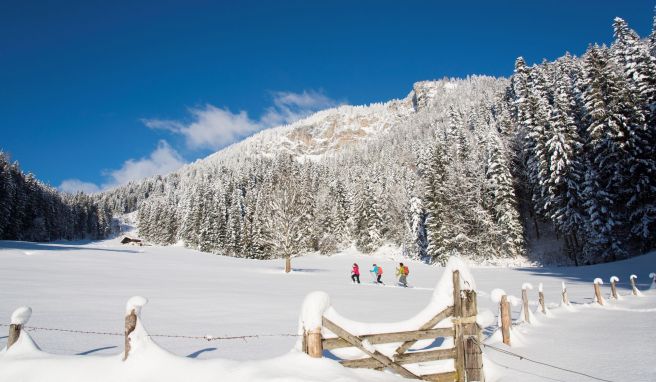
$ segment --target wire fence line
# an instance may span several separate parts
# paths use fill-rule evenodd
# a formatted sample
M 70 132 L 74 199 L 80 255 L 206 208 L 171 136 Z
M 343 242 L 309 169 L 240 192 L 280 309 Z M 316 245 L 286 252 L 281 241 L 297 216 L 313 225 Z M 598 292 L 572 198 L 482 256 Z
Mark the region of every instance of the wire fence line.
M 554 365 L 544 362 L 538 361 L 516 353 L 510 351 L 506 349 L 504 349 L 480 342 L 478 339 L 472 337 L 473 340 L 480 346 L 494 350 L 503 354 L 515 357 L 521 360 L 523 360 L 544 366 L 559 370 L 587 377 L 588 378 L 604 382 L 615 382 L 613 381 L 597 377 L 584 373 L 577 371 Z
M 188 339 L 211 341 L 228 340 L 241 340 L 254 339 L 268 337 L 299 337 L 299 334 L 285 333 L 278 333 L 276 334 L 256 334 L 246 335 L 224 336 L 215 336 L 211 335 L 197 336 L 184 335 L 162 334 L 148 334 L 149 337 L 169 338 Z M 116 332 L 89 331 L 58 328 L 52 328 L 29 326 L 24 326 L 23 329 L 30 331 L 48 331 L 69 333 L 94 335 L 117 336 L 124 336 L 124 333 Z M 8 327 L 11 325 L 0 323 L 0 326 Z

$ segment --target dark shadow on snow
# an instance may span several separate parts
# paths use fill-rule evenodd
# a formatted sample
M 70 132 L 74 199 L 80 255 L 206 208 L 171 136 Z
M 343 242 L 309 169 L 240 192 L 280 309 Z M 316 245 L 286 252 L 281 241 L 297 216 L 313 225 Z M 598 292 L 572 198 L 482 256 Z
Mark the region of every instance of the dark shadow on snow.
M 201 349 L 186 356 L 188 358 L 196 358 L 201 354 L 205 352 L 208 352 L 217 350 L 217 348 L 211 347 L 212 348 L 207 348 Z
M 9 241 L 0 241 L 0 249 L 10 249 L 34 251 L 46 251 L 77 250 L 96 251 L 134 253 L 139 253 L 139 251 L 128 249 L 113 249 L 97 247 L 89 247 L 79 246 L 88 242 L 75 242 L 75 245 L 64 242 L 41 243 L 33 242 Z
M 86 355 L 100 351 L 105 350 L 116 348 L 118 346 L 106 346 L 108 347 L 103 347 L 89 350 L 79 353 L 75 354 L 78 355 Z

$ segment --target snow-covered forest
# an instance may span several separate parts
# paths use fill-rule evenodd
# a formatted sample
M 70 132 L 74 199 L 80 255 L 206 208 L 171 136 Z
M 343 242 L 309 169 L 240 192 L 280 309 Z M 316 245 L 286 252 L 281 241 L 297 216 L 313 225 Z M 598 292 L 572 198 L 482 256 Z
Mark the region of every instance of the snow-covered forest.
M 183 243 L 189 247 L 231 256 L 265 259 L 316 251 L 331 253 L 352 245 L 368 254 L 387 242 L 401 246 L 406 256 L 443 264 L 451 254 L 460 254 L 479 262 L 526 255 L 531 241 L 550 234 L 572 263 L 583 264 L 616 260 L 652 248 L 656 242 L 656 163 L 652 152 L 656 138 L 656 33 L 643 40 L 619 17 L 613 24 L 615 40 L 610 46 L 592 45 L 581 58 L 567 54 L 554 61 L 528 67 L 521 57 L 516 60 L 514 75 L 509 79 L 482 76 L 419 82 L 405 99 L 366 106 L 342 106 L 321 112 L 287 126 L 268 129 L 168 175 L 151 178 L 92 196 L 62 196 L 28 177 L 20 182 L 8 175 L 11 165 L 2 165 L 1 207 L 21 211 L 3 215 L 0 230 L 4 239 L 45 240 L 107 234 L 110 209 L 115 215 L 137 211 L 140 236 L 159 244 Z M 30 207 L 20 208 L 12 201 L 20 196 Z M 43 199 L 55 207 L 36 208 Z M 8 192 L 17 183 L 26 187 Z
M 656 167 L 652 149 L 655 139 L 656 63 L 654 34 L 643 40 L 620 18 L 614 21 L 615 40 L 610 47 L 594 45 L 579 59 L 568 54 L 554 61 L 530 67 L 519 57 L 511 81 L 475 76 L 462 80 L 442 80 L 417 83 L 407 99 L 363 107 L 344 106 L 323 112 L 292 125 L 263 132 L 169 176 L 150 179 L 99 196 L 104 204 L 121 213 L 138 209 L 140 233 L 146 238 L 161 244 L 182 241 L 189 246 L 232 256 L 266 258 L 319 250 L 325 254 L 354 243 L 364 252 L 371 252 L 386 241 L 402 245 L 407 255 L 441 263 L 456 252 L 479 260 L 525 254 L 527 234 L 537 238 L 545 226 L 562 241 L 565 253 L 577 264 L 614 260 L 654 246 Z M 345 126 L 339 135 L 332 132 L 338 122 Z
M 47 241 L 61 239 L 97 239 L 106 237 L 110 232 L 112 214 L 110 210 L 98 204 L 92 197 L 83 194 L 71 195 L 60 193 L 55 189 L 40 182 L 31 174 L 24 175 L 17 162 L 10 163 L 10 157 L 5 153 L 0 151 L 0 240 Z

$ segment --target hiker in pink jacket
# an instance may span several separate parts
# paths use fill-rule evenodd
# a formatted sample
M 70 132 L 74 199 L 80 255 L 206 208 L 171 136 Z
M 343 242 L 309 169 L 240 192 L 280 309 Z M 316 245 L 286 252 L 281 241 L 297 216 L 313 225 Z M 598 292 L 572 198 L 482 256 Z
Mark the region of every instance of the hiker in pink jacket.
M 357 263 L 354 263 L 353 266 L 351 274 L 351 278 L 354 284 L 357 281 L 358 284 L 360 284 L 360 272 Z

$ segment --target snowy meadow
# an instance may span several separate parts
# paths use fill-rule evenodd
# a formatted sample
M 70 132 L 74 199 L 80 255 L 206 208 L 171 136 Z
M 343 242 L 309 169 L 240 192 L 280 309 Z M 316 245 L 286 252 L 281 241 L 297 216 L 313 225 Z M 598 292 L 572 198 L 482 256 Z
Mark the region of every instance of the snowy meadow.
M 363 255 L 352 249 L 332 256 L 309 255 L 293 259 L 293 273 L 284 274 L 282 260 L 259 261 L 211 255 L 179 247 L 141 247 L 120 245 L 117 240 L 86 243 L 51 243 L 1 242 L 0 247 L 0 316 L 7 325 L 15 308 L 27 305 L 34 310 L 26 331 L 45 354 L 28 350 L 0 355 L 0 380 L 141 380 L 210 380 L 221 376 L 230 381 L 265 380 L 398 380 L 395 374 L 345 368 L 329 358 L 312 359 L 294 349 L 302 301 L 309 292 L 320 290 L 329 293 L 334 309 L 350 319 L 367 323 L 389 323 L 408 319 L 426 307 L 445 268 L 410 261 L 409 289 L 395 286 L 393 271 L 399 260 L 397 248 L 384 247 L 373 255 Z M 648 345 L 654 341 L 656 298 L 647 275 L 656 268 L 655 252 L 626 261 L 586 267 L 536 268 L 512 268 L 472 267 L 478 294 L 479 316 L 485 317 L 485 343 L 535 360 L 607 380 L 654 380 L 656 371 L 647 361 L 653 356 Z M 486 380 L 515 381 L 560 380 L 564 381 L 595 380 L 583 376 L 522 360 L 484 347 Z M 495 317 L 499 307 L 489 296 L 496 287 L 519 297 L 524 282 L 531 282 L 536 289 L 529 292 L 534 321 L 512 326 L 512 348 L 501 344 Z M 141 313 L 145 328 L 162 350 L 149 342 L 139 357 L 122 364 L 123 339 L 122 334 L 126 300 L 137 294 L 149 298 Z M 610 301 L 608 285 L 601 285 L 607 306 L 601 307 L 594 303 L 593 279 L 600 277 L 606 282 L 616 274 L 621 301 Z M 367 272 L 374 262 L 383 267 L 385 287 L 373 284 Z M 543 283 L 548 315 L 538 314 L 537 285 Z M 354 261 L 362 268 L 362 285 L 352 284 L 349 270 Z M 632 296 L 627 277 L 635 272 L 643 297 Z M 567 284 L 571 307 L 560 307 L 562 281 Z M 33 327 L 109 333 L 120 335 L 77 333 L 28 328 Z M 521 305 L 511 307 L 513 320 L 519 321 Z M 202 337 L 258 336 L 208 341 Z M 7 326 L 3 326 L 0 344 L 5 346 Z M 185 336 L 194 338 L 160 337 L 156 335 Z

